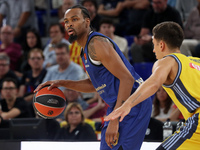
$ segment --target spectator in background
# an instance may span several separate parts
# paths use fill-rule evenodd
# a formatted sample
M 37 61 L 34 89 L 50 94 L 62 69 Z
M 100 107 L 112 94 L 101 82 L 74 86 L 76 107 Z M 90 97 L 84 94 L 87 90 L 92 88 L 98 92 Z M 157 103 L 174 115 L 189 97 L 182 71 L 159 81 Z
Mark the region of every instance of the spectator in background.
M 127 13 L 127 18 L 125 17 L 121 18 L 120 22 L 116 25 L 116 34 L 121 35 L 138 35 L 140 30 L 141 30 L 142 24 L 142 19 L 144 16 L 146 12 L 149 8 L 150 7 L 150 3 L 149 0 L 124 0 L 122 3 L 122 7 L 124 8 Z M 123 32 L 122 32 L 122 28 L 126 30 Z
M 56 140 L 60 140 L 77 141 L 97 141 L 95 133 L 92 127 L 88 124 L 84 122 L 85 117 L 84 116 L 83 111 L 81 107 L 78 103 L 69 103 L 64 113 L 65 115 L 65 119 L 67 123 L 67 126 L 62 128 L 61 129 L 58 133 L 56 137 Z
M 173 104 L 171 114 L 170 112 L 170 117 L 169 117 L 171 121 L 177 121 L 184 120 L 184 118 L 182 114 L 178 108 L 175 104 Z
M 15 40 L 17 43 L 21 43 L 25 37 L 25 34 L 28 29 L 33 28 L 38 29 L 34 6 L 34 1 L 32 0 L 6 0 L 5 2 L 0 5 L 0 25 L 2 25 L 3 19 L 5 16 L 6 18 L 6 24 L 10 25 L 13 29 Z
M 98 14 L 104 17 L 108 17 L 108 18 L 116 20 L 116 18 L 118 22 L 118 18 L 119 20 L 121 14 L 120 14 L 123 9 L 121 6 L 122 6 L 121 4 L 122 0 L 114 0 L 116 1 L 110 0 L 102 0 L 98 8 Z
M 35 3 L 34 7 L 35 5 L 35 10 L 43 10 L 47 9 L 47 1 L 45 0 L 34 0 L 34 5 Z
M 176 0 L 176 3 L 175 8 L 177 9 L 181 16 L 182 21 L 185 25 L 185 23 L 192 9 L 197 6 L 198 2 L 198 0 L 188 0 L 190 1 L 186 0 Z
M 45 58 L 43 66 L 46 68 L 47 68 L 56 64 L 55 46 L 55 45 L 60 43 L 64 43 L 68 45 L 69 45 L 69 42 L 64 38 L 65 32 L 65 30 L 63 26 L 59 23 L 54 23 L 56 24 L 52 24 L 49 28 L 50 41 L 44 49 L 44 52 L 43 53 Z
M 38 32 L 36 31 L 38 30 L 33 29 L 29 29 L 31 30 L 28 30 L 26 34 L 26 38 L 22 46 L 23 52 L 23 63 L 21 65 L 20 70 L 23 72 L 31 69 L 30 64 L 29 66 L 27 59 L 28 61 L 28 53 L 29 53 L 31 49 L 36 48 L 42 49 L 42 45 L 41 38 Z
M 71 61 L 70 62 L 69 47 L 68 45 L 64 43 L 61 43 L 57 45 L 56 44 L 55 51 L 57 65 L 55 65 L 49 68 L 48 69 L 47 73 L 43 81 L 44 82 L 51 80 L 59 79 L 66 80 L 66 79 L 73 80 L 80 80 L 84 76 L 84 72 L 82 68 L 78 65 Z M 61 88 L 62 91 L 65 88 Z
M 81 53 L 81 49 L 82 49 L 80 45 L 78 45 L 77 41 L 75 41 L 69 45 L 70 53 L 70 60 L 76 63 L 82 67 L 83 69 L 83 64 L 81 58 L 81 56 L 79 54 Z
M 65 11 L 76 4 L 77 4 L 77 0 L 62 0 L 62 5 L 60 6 L 58 12 L 59 10 L 59 16 L 60 22 L 61 22 L 65 21 L 63 19 Z
M 175 7 L 176 5 L 176 0 L 168 0 L 167 4 L 171 6 L 171 7 Z
M 79 80 L 83 78 L 85 73 L 84 73 L 83 69 L 79 65 L 75 63 L 70 60 L 69 49 L 68 45 L 63 43 L 59 43 L 61 44 L 56 45 L 55 49 L 55 53 L 56 57 L 57 65 L 55 65 L 51 67 L 49 67 L 47 73 L 44 78 L 42 82 L 46 82 L 46 81 L 58 79 L 65 80 Z M 65 119 L 64 118 L 64 114 L 62 113 L 61 115 L 56 118 L 62 118 L 57 120 Z M 62 91 L 66 88 L 63 87 L 59 87 Z
M 128 57 L 128 44 L 127 40 L 123 37 L 121 37 L 117 35 L 114 34 L 115 30 L 115 27 L 113 22 L 111 21 L 113 20 L 107 19 L 102 19 L 100 23 L 100 28 L 99 32 L 107 36 L 112 39 L 115 43 L 117 43 L 118 46 L 123 53 L 126 57 L 127 59 Z
M 182 21 L 179 12 L 175 9 L 168 5 L 167 4 L 167 0 L 152 0 L 152 8 L 149 9 L 146 13 L 143 19 L 143 22 L 141 30 L 139 34 L 140 35 L 135 36 L 134 38 L 134 42 L 131 46 L 131 53 L 133 60 L 133 62 L 153 62 L 156 60 L 155 55 L 153 52 L 152 39 L 151 34 L 152 36 L 152 32 L 153 27 L 159 23 L 166 21 L 172 21 L 178 23 L 182 28 Z
M 108 0 L 110 1 L 104 0 L 103 0 L 101 6 L 100 4 L 98 12 L 101 16 L 102 15 L 107 17 L 118 18 L 116 22 L 116 32 L 114 32 L 118 35 L 124 36 L 125 35 L 134 35 L 139 34 L 139 32 L 141 28 L 142 23 L 142 19 L 147 9 L 149 8 L 150 4 L 149 0 L 120 0 L 116 1 Z M 123 30 L 120 29 L 124 28 L 123 29 Z
M 182 54 L 185 54 L 187 56 L 200 56 L 195 53 L 195 48 L 200 42 L 200 16 L 199 18 L 200 12 L 200 0 L 196 0 L 198 1 L 198 5 L 197 6 L 193 8 L 188 17 L 185 25 L 184 30 L 185 39 L 184 39 L 180 48 Z
M 18 88 L 16 80 L 15 80 L 11 78 L 5 78 L 2 83 L 1 94 L 3 98 L 0 102 L 1 107 L 0 112 L 0 116 L 5 120 L 7 120 L 13 118 L 21 118 L 30 117 L 30 114 L 27 105 L 26 100 L 25 102 L 23 98 L 17 98 L 18 92 Z
M 93 100 L 93 102 L 91 104 L 87 103 L 91 100 L 88 100 L 87 102 L 82 99 L 81 94 L 81 93 L 70 89 L 66 89 L 63 91 L 67 101 L 67 104 L 74 102 L 76 102 L 80 104 L 83 110 L 84 116 L 86 118 L 90 118 L 90 119 L 94 118 L 98 118 L 102 117 L 106 115 L 106 106 L 105 104 L 100 97 L 100 96 L 92 98 Z
M 98 7 L 98 5 L 96 0 L 82 0 L 81 2 L 81 6 L 82 4 L 89 12 L 91 20 L 91 25 L 94 31 L 99 31 L 99 25 L 100 27 L 99 23 L 100 25 L 101 15 L 100 17 L 98 13 L 97 15 Z
M 16 43 L 13 42 L 14 34 L 11 26 L 7 25 L 1 28 L 1 32 L 0 36 L 1 38 L 0 53 L 4 53 L 8 55 L 10 59 L 10 68 L 14 71 L 18 70 L 19 68 L 19 61 L 22 55 L 22 49 L 20 45 Z
M 9 77 L 15 79 L 19 85 L 19 81 L 18 78 L 14 72 L 10 69 L 10 59 L 7 55 L 1 54 L 0 55 L 0 87 L 1 89 L 2 82 L 5 78 Z
M 45 70 L 47 69 L 43 68 L 44 57 L 43 52 L 41 49 L 35 48 L 31 50 L 28 55 L 28 62 L 31 68 L 31 69 L 25 72 L 22 77 L 20 86 L 18 96 L 20 97 L 24 97 L 24 99 L 28 102 L 29 106 L 29 109 L 31 110 L 31 114 L 34 118 L 35 115 L 32 104 L 33 96 L 34 98 L 34 94 L 33 92 L 36 87 L 41 83 L 45 76 L 47 71 Z
M 170 119 L 170 115 L 172 110 L 172 101 L 168 94 L 166 92 L 163 88 L 164 87 L 160 87 L 156 93 L 154 98 L 152 110 L 152 117 L 163 122 L 165 122 L 169 117 Z

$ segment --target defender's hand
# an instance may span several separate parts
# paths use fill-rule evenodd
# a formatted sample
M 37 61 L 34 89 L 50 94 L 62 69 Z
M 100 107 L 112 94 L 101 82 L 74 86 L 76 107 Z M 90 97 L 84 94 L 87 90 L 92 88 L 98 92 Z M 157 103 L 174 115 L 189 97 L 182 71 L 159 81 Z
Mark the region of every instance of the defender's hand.
M 116 119 L 120 117 L 119 121 L 121 122 L 126 115 L 129 114 L 130 110 L 131 110 L 131 106 L 127 103 L 124 103 L 123 105 L 115 110 L 107 116 L 106 116 L 104 120 L 107 121 Z

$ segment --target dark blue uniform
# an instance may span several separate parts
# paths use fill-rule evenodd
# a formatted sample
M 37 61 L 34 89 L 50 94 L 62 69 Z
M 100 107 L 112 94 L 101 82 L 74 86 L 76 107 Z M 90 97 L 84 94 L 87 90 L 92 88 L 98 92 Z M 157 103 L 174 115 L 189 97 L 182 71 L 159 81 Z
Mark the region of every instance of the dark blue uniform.
M 97 64 L 92 61 L 88 54 L 88 44 L 93 36 L 102 36 L 108 39 L 112 43 L 114 48 L 122 60 L 127 68 L 135 79 L 135 82 L 132 88 L 131 95 L 143 81 L 141 77 L 137 74 L 132 66 L 125 57 L 122 53 L 118 47 L 115 42 L 114 42 L 109 38 L 97 32 L 92 32 L 89 36 L 84 50 L 82 51 L 81 56 L 87 73 L 90 78 L 92 83 L 96 90 L 102 98 L 109 106 L 107 111 L 107 115 L 111 113 L 115 106 L 117 99 L 120 81 L 112 74 L 101 64 Z M 121 145 L 124 150 L 130 150 L 134 149 L 135 150 L 139 150 L 143 141 L 145 135 L 146 129 L 148 126 L 151 114 L 152 101 L 149 97 L 146 101 L 144 101 L 133 108 L 129 114 L 125 117 L 123 121 L 119 123 L 119 140 L 117 145 L 112 148 L 117 150 Z M 101 138 L 101 149 L 104 150 L 111 149 L 107 145 L 105 141 L 105 133 L 109 122 L 105 122 L 104 126 L 101 133 L 102 137 Z

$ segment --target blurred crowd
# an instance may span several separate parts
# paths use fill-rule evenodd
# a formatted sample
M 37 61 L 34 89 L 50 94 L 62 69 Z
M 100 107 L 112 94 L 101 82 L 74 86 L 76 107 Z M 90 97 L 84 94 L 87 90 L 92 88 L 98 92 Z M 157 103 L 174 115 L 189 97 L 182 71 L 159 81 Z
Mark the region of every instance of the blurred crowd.
M 38 118 L 33 107 L 32 102 L 34 95 L 33 90 L 41 83 L 50 80 L 64 79 L 73 80 L 78 80 L 87 78 L 80 56 L 81 48 L 76 41 L 70 44 L 68 40 L 69 36 L 65 31 L 63 18 L 66 10 L 76 4 L 82 5 L 88 9 L 91 19 L 91 23 L 93 30 L 101 33 L 107 36 L 116 42 L 123 53 L 131 64 L 155 62 L 156 58 L 153 52 L 152 41 L 152 29 L 157 24 L 166 21 L 173 21 L 178 23 L 184 29 L 185 37 L 181 47 L 181 53 L 190 56 L 200 57 L 200 0 L 103 0 L 6 0 L 0 0 L 0 87 L 1 91 L 0 96 L 0 128 L 4 128 L 8 127 L 8 120 L 14 118 Z M 82 93 L 63 88 L 59 88 L 64 92 L 67 101 L 67 106 L 64 112 L 56 118 L 51 120 L 55 121 L 54 127 L 56 131 L 50 139 L 57 140 L 97 140 L 97 131 L 100 131 L 104 122 L 103 118 L 106 114 L 107 106 L 97 93 Z M 154 97 L 153 104 L 152 118 L 164 123 L 169 118 L 173 121 L 178 121 L 183 118 L 180 112 L 161 86 Z

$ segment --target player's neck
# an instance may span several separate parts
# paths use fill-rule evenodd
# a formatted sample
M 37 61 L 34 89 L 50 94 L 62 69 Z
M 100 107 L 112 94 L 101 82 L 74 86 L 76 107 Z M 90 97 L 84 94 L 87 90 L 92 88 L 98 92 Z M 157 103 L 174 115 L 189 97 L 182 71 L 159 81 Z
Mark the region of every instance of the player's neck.
M 181 53 L 180 50 L 181 49 L 176 48 L 178 49 L 173 49 L 169 50 L 169 49 L 166 51 L 165 52 L 163 55 L 163 57 L 173 53 Z
M 77 40 L 78 44 L 83 48 L 84 48 L 87 42 L 89 36 L 91 32 L 91 29 L 88 29 L 86 32 L 81 35 L 80 36 Z

